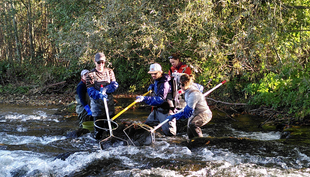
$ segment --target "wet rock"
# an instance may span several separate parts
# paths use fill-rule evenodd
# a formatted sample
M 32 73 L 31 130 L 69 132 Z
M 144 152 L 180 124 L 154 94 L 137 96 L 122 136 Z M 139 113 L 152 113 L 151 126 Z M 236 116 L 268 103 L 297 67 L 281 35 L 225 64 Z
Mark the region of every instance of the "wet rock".
M 290 132 L 282 132 L 281 135 L 280 139 L 288 139 L 290 136 Z
M 72 152 L 68 152 L 62 153 L 56 156 L 54 160 L 59 159 L 63 160 L 64 161 L 72 154 L 73 154 L 78 151 L 70 151 Z
M 20 177 L 25 176 L 26 176 L 26 175 L 29 170 L 29 169 L 26 165 L 21 167 L 17 169 L 16 169 L 11 172 L 10 172 L 12 176 Z
M 67 133 L 66 137 L 69 138 L 76 138 L 88 133 L 89 133 L 91 132 L 87 129 L 80 128 L 80 129 L 72 131 Z
M 152 144 L 152 137 L 150 132 L 142 128 L 132 126 L 132 127 L 128 129 L 128 133 L 127 133 L 130 138 L 132 143 L 137 146 L 144 146 L 142 145 L 148 146 Z

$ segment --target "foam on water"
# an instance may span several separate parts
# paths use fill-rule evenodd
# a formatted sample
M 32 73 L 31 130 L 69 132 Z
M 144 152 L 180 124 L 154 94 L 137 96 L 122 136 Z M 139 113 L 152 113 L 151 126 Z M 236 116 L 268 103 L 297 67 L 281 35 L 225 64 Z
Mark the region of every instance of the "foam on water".
M 281 136 L 281 132 L 250 132 L 239 131 L 235 129 L 230 127 L 230 128 L 232 131 L 234 137 L 247 138 L 259 140 L 265 140 L 263 141 L 272 140 L 279 140 Z
M 283 169 L 287 169 L 294 168 L 298 169 L 310 166 L 310 157 L 300 152 L 299 151 L 298 149 L 294 149 L 294 151 L 286 157 L 280 156 L 265 157 L 257 155 L 243 154 L 239 154 L 233 153 L 226 149 L 213 149 L 211 150 L 207 148 L 202 148 L 196 152 L 198 152 L 198 153 L 194 155 L 198 158 L 200 158 L 205 161 L 219 161 L 217 162 L 223 161 L 228 163 L 232 165 L 237 165 L 250 163 L 251 164 L 260 164 L 276 166 L 280 167 Z M 294 163 L 290 160 L 294 158 L 298 159 Z
M 13 121 L 20 120 L 18 121 L 25 122 L 31 120 L 49 121 L 58 122 L 60 121 L 56 118 L 58 117 L 53 116 L 41 115 L 29 115 L 13 113 L 12 114 L 8 114 L 4 116 L 5 121 L 2 120 L 2 122 Z
M 106 149 L 93 152 L 76 152 L 72 154 L 65 160 L 58 159 L 43 154 L 25 151 L 12 151 L 0 150 L 0 176 L 10 176 L 16 172 L 25 171 L 28 175 L 36 171 L 40 171 L 40 174 L 52 174 L 55 176 L 65 176 L 76 172 L 87 167 L 87 165 L 96 160 L 113 159 L 119 159 L 121 162 L 120 166 L 124 166 L 133 167 L 133 169 L 127 170 L 119 170 L 110 175 L 119 176 L 129 174 L 134 175 L 159 175 L 166 174 L 163 176 L 183 176 L 180 172 L 172 170 L 159 168 L 143 169 L 136 169 L 143 166 L 139 160 L 141 158 L 160 159 L 174 159 L 181 158 L 184 160 L 190 160 L 194 159 L 206 162 L 206 167 L 197 171 L 191 171 L 187 172 L 187 176 L 205 176 L 212 175 L 219 176 L 220 174 L 233 176 L 274 175 L 278 173 L 284 176 L 288 174 L 293 174 L 302 176 L 310 171 L 305 169 L 305 172 L 299 171 L 289 168 L 287 168 L 285 162 L 280 157 L 261 157 L 247 154 L 243 155 L 232 153 L 225 149 L 215 149 L 211 150 L 205 147 L 193 152 L 185 147 L 173 145 L 166 142 L 156 142 L 155 146 L 136 147 L 134 146 L 122 146 L 110 147 Z M 267 168 L 257 165 L 260 164 L 266 164 L 270 163 L 286 169 L 286 171 L 280 170 L 277 168 Z M 306 155 L 301 153 L 296 150 L 300 161 L 309 161 L 309 157 Z M 135 156 L 140 156 L 140 158 L 134 158 Z
M 31 136 L 20 136 L 10 135 L 6 133 L 2 132 L 0 132 L 0 144 L 10 145 L 14 145 L 31 144 L 41 144 L 45 145 L 52 142 L 65 139 L 67 138 L 63 136 L 45 136 L 41 137 Z
M 54 115 L 54 114 L 56 110 L 55 109 L 39 108 L 35 109 L 27 108 L 14 108 L 15 111 L 14 112 L 10 110 L 4 110 L 4 113 L 1 109 L 1 112 L 2 116 L 0 117 L 1 121 L 1 122 L 5 122 L 10 121 L 8 122 L 15 121 L 19 121 L 24 122 L 32 120 L 36 121 L 38 120 L 42 121 L 46 121 L 59 122 L 59 118 L 61 118 L 61 116 Z
M 99 151 L 90 153 L 88 152 L 78 152 L 71 155 L 65 160 L 57 159 L 53 157 L 49 157 L 42 154 L 24 151 L 12 151 L 14 152 L 6 151 L 0 151 L 0 176 L 11 176 L 12 173 L 20 171 L 26 171 L 27 174 L 37 171 L 44 174 L 52 174 L 58 176 L 64 176 L 82 168 L 89 163 L 96 159 L 109 158 L 109 153 Z

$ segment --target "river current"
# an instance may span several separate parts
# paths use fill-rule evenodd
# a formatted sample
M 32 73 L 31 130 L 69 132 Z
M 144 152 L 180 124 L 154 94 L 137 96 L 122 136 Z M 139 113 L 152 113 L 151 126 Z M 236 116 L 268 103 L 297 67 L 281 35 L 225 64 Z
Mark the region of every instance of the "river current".
M 35 107 L 23 106 L 1 105 L 0 112 L 0 177 L 44 176 L 48 177 L 77 176 L 117 176 L 121 177 L 132 176 L 239 176 L 310 176 L 310 152 L 307 145 L 289 145 L 280 140 L 281 132 L 274 131 L 270 132 L 257 129 L 246 130 L 246 127 L 265 121 L 261 118 L 248 115 L 238 115 L 232 120 L 217 112 L 213 112 L 214 116 L 210 123 L 203 128 L 204 137 L 223 138 L 217 143 L 212 143 L 197 147 L 190 147 L 181 142 L 186 142 L 186 132 L 180 132 L 176 137 L 157 136 L 155 141 L 151 146 L 114 145 L 101 150 L 96 139 L 89 133 L 73 138 L 66 135 L 77 128 L 78 124 L 77 117 L 67 117 L 56 115 L 58 107 Z M 127 110 L 115 122 L 145 120 L 150 112 L 143 109 Z M 229 138 L 246 140 L 238 142 L 234 141 L 229 142 Z M 129 104 L 131 100 L 126 100 Z

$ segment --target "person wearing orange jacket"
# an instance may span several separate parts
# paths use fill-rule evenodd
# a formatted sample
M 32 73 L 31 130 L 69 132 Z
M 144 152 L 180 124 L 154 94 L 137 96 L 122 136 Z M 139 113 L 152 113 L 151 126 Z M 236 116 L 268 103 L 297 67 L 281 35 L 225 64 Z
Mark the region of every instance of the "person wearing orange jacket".
M 182 61 L 181 63 L 180 55 L 179 53 L 175 53 L 168 57 L 168 58 L 172 66 L 171 67 L 168 74 L 171 76 L 172 76 L 172 73 L 185 73 L 189 75 L 192 73 L 192 72 L 189 66 L 185 64 Z
M 172 95 L 168 97 L 172 97 L 172 101 L 168 103 L 171 105 L 171 106 L 178 110 L 183 109 L 186 105 L 183 95 L 179 95 L 178 92 L 178 90 L 182 89 L 180 87 L 180 83 L 179 81 L 180 77 L 184 74 L 188 74 L 189 76 L 192 72 L 189 66 L 183 63 L 180 58 L 180 54 L 178 53 L 173 53 L 172 55 L 168 57 L 169 61 L 171 64 L 172 65 L 169 70 L 168 74 L 170 75 L 171 79 L 169 83 L 170 83 L 171 87 L 171 91 L 168 95 Z M 176 110 L 172 111 L 173 112 Z

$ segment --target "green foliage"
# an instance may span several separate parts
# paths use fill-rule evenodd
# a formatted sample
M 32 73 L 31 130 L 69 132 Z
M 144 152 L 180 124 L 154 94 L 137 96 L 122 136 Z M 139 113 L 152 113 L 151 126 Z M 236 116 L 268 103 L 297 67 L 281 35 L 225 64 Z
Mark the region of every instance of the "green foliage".
M 253 105 L 264 105 L 273 107 L 275 109 L 279 109 L 287 111 L 299 117 L 304 117 L 310 113 L 310 102 L 309 95 L 310 89 L 309 72 L 301 71 L 295 68 L 286 68 L 283 72 L 279 74 L 273 73 L 266 74 L 259 83 L 253 83 L 248 85 L 245 90 L 248 94 L 252 96 L 252 99 L 248 102 Z
M 30 86 L 22 86 L 16 87 L 18 86 L 11 84 L 7 84 L 9 85 L 0 85 L 0 93 L 18 94 L 25 94 L 31 89 L 33 88 Z
M 149 67 L 148 65 L 143 64 L 144 62 L 140 59 L 135 59 L 136 62 L 130 62 L 132 61 L 126 59 L 122 59 L 122 60 L 112 65 L 115 66 L 114 71 L 116 76 L 117 81 L 121 87 L 116 91 L 121 92 L 126 92 L 127 90 L 130 92 L 143 91 L 147 90 L 148 86 L 150 83 L 150 78 L 151 78 L 149 74 L 147 74 Z

